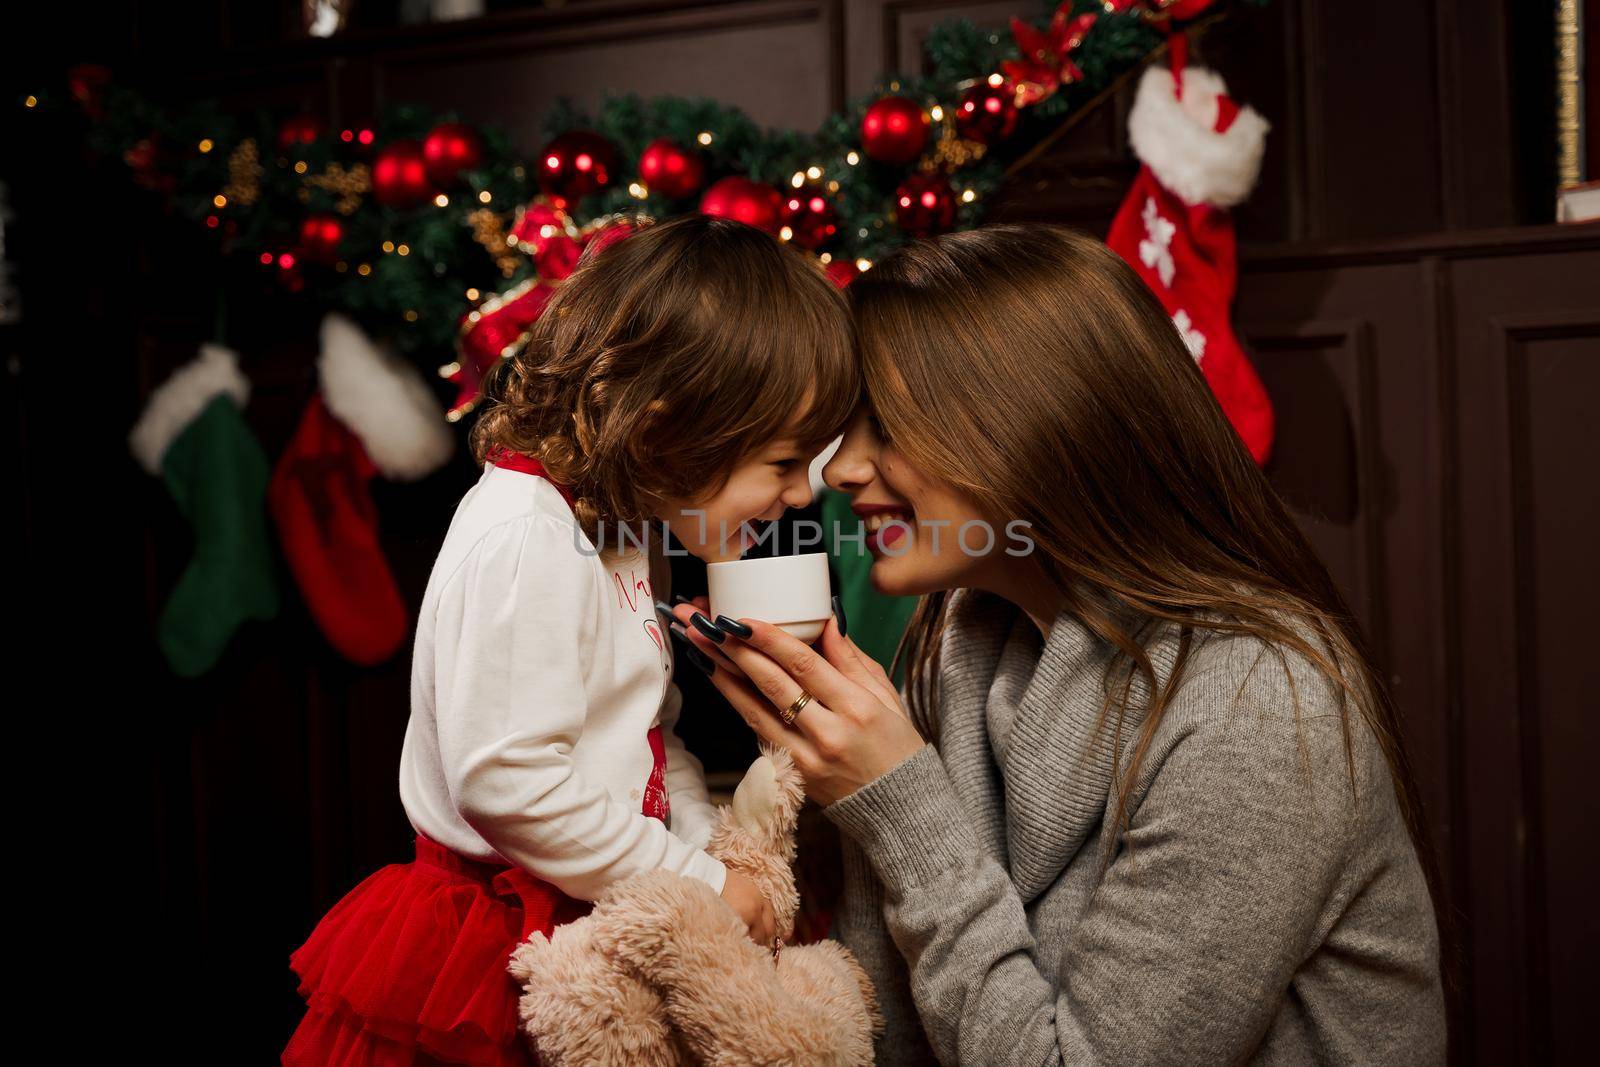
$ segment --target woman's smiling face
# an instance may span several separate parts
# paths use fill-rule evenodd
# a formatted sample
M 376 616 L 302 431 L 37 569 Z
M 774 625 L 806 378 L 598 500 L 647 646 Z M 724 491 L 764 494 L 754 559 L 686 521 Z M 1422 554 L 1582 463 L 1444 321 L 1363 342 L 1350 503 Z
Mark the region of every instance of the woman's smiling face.
M 913 595 L 976 584 L 980 574 L 1006 546 L 1006 533 L 985 520 L 972 503 L 954 488 L 924 476 L 896 451 L 868 407 L 861 407 L 838 448 L 823 470 L 824 481 L 852 497 L 852 509 L 864 524 L 867 546 L 874 558 L 870 579 L 876 591 L 888 595 Z

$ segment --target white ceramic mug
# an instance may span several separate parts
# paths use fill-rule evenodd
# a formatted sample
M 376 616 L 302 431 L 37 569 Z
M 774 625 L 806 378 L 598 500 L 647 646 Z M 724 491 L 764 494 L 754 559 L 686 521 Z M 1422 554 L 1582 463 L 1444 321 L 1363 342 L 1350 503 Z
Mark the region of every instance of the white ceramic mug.
M 718 562 L 707 565 L 709 599 L 712 616 L 724 615 L 732 619 L 751 618 L 777 625 L 799 640 L 809 643 L 819 638 L 832 612 L 828 559 L 825 553 L 810 554 Z

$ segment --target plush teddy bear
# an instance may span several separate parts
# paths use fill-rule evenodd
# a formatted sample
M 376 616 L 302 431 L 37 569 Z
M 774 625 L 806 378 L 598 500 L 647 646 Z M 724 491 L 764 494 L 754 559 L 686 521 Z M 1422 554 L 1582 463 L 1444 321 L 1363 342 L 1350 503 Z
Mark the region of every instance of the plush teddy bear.
M 882 1026 L 872 985 L 849 952 L 834 941 L 771 950 L 752 943 L 739 916 L 704 882 L 659 870 L 628 879 L 602 893 L 589 916 L 557 928 L 549 937 L 536 932 L 512 954 L 510 969 L 525 989 L 519 1003 L 520 1022 L 542 1064 L 552 1067 L 621 1064 L 651 1067 L 698 1063 L 744 1067 L 755 1065 L 871 1065 L 874 1036 Z M 801 780 L 786 751 L 764 746 L 728 805 L 722 808 L 706 851 L 759 886 L 770 902 L 783 937 L 791 931 L 799 902 L 792 870 L 795 827 L 803 796 Z

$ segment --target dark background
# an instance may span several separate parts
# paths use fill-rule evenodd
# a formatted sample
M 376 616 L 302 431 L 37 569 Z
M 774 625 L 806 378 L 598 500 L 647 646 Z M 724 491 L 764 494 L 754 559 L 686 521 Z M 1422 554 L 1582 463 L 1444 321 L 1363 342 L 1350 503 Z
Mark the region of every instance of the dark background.
M 997 27 L 1034 3 L 924 0 L 573 0 L 559 5 L 491 3 L 487 19 L 447 26 L 396 27 L 396 3 L 359 0 L 351 32 L 333 41 L 298 41 L 293 1 L 140 2 L 108 7 L 56 5 L 43 25 L 4 15 L 0 176 L 11 188 L 7 247 L 25 303 L 22 323 L 0 327 L 10 554 L 22 571 L 12 606 L 13 856 L 28 1001 L 69 1013 L 74 1060 L 137 1050 L 164 1062 L 271 1062 L 300 1012 L 285 960 L 323 911 L 368 872 L 410 854 L 394 778 L 407 712 L 408 656 L 372 671 L 349 668 L 323 645 L 287 582 L 283 616 L 240 632 L 218 670 L 196 683 L 174 680 L 155 651 L 152 622 L 190 552 L 189 532 L 160 484 L 134 466 L 124 439 L 151 388 L 219 331 L 241 353 L 254 389 L 247 419 L 275 458 L 314 388 L 314 311 L 218 266 L 198 233 L 159 214 L 118 165 L 90 165 L 72 129 L 27 125 L 14 97 L 88 59 L 174 103 L 205 96 L 357 124 L 389 102 L 417 102 L 509 129 L 525 153 L 538 147 L 538 118 L 562 92 L 592 103 L 605 90 L 711 95 L 741 105 L 761 123 L 809 128 L 888 69 L 915 69 L 928 27 L 960 14 Z M 1198 53 L 1274 125 L 1259 190 L 1236 215 L 1242 244 L 1237 324 L 1278 406 L 1279 438 L 1271 470 L 1369 629 L 1401 706 L 1466 950 L 1453 1026 L 1456 1063 L 1530 1063 L 1584 1059 L 1590 967 L 1596 953 L 1593 765 L 1600 672 L 1593 649 L 1600 408 L 1600 227 L 1554 227 L 1553 4 L 1491 0 L 1280 0 L 1238 12 L 1208 34 Z M 991 218 L 1067 222 L 1102 234 L 1135 168 L 1122 131 L 1131 94 L 1123 94 L 1011 182 Z M 477 474 L 466 455 L 418 486 L 375 485 L 386 549 L 415 604 L 456 501 Z M 715 770 L 739 769 L 749 748 L 742 724 L 707 703 L 683 730 Z

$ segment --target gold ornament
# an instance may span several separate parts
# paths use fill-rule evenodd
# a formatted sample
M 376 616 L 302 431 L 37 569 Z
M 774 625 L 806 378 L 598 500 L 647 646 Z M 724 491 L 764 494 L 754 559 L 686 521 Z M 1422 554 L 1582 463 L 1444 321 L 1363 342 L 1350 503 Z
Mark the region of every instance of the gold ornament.
M 347 171 L 340 163 L 329 163 L 323 174 L 310 176 L 304 180 L 307 185 L 326 191 L 337 197 L 336 210 L 343 215 L 351 215 L 359 209 L 362 197 L 371 189 L 370 170 L 365 164 L 356 164 Z
M 503 221 L 499 214 L 488 208 L 479 208 L 466 215 L 466 222 L 472 227 L 474 239 L 482 246 L 495 262 L 504 277 L 509 278 L 513 277 L 520 263 L 520 259 L 513 247 L 509 245 Z
M 252 206 L 260 198 L 260 178 L 264 172 L 260 162 L 259 150 L 255 140 L 246 138 L 230 154 L 228 162 L 229 181 L 221 194 L 227 201 L 243 207 Z
M 924 172 L 953 171 L 981 160 L 988 146 L 961 137 L 955 130 L 952 122 L 947 121 L 941 124 L 938 140 L 933 151 L 924 156 L 920 167 Z

